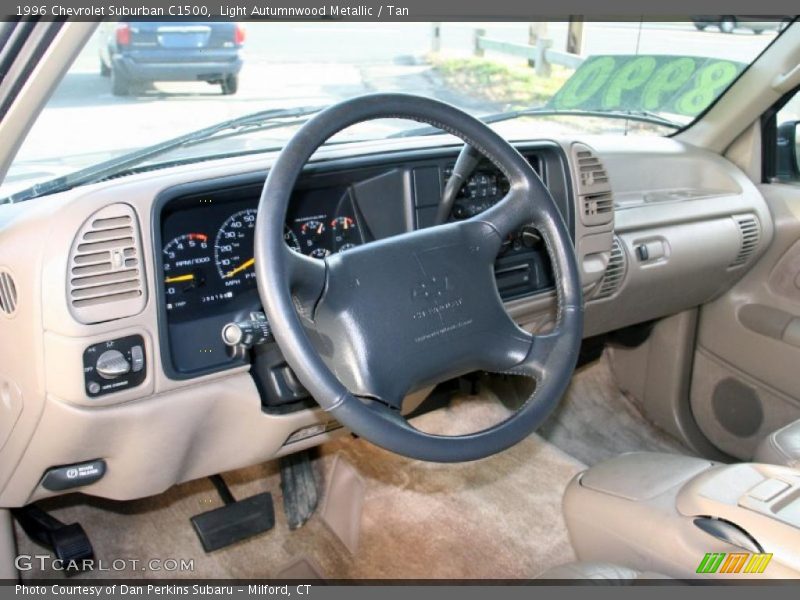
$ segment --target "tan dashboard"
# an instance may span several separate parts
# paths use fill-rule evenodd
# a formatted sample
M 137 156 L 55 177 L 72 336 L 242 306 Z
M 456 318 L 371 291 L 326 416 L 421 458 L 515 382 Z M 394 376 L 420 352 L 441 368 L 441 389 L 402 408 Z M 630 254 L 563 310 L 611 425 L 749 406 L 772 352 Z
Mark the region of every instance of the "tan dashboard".
M 182 372 L 171 359 L 165 293 L 169 277 L 188 277 L 194 270 L 166 276 L 162 249 L 176 236 L 163 236 L 160 199 L 178 187 L 244 177 L 249 183 L 262 181 L 274 156 L 207 162 L 121 178 L 14 205 L 0 206 L 0 284 L 3 298 L 0 325 L 0 506 L 16 506 L 64 491 L 43 486 L 48 469 L 104 461 L 104 474 L 72 489 L 110 498 L 125 499 L 155 494 L 178 482 L 268 460 L 322 442 L 335 434 L 322 411 L 312 407 L 285 413 L 265 411 L 247 362 L 195 362 L 213 367 Z M 564 200 L 565 218 L 571 223 L 585 291 L 586 337 L 675 313 L 711 300 L 738 280 L 772 239 L 772 221 L 762 196 L 746 176 L 727 160 L 667 138 L 597 138 L 519 143 L 521 151 L 536 154 L 545 151 L 563 159 L 562 183 L 551 166 L 544 179 Z M 459 146 L 422 138 L 346 145 L 320 150 L 311 171 L 332 172 L 380 163 L 384 170 L 415 161 L 451 161 Z M 552 320 L 553 297 L 546 285 L 508 298 L 507 307 L 520 324 L 531 330 L 543 328 Z M 423 225 L 422 205 L 405 209 L 404 229 Z M 236 255 L 236 264 L 214 267 L 225 281 L 247 258 Z M 351 214 L 327 214 L 314 225 L 332 226 Z M 297 218 L 295 235 L 316 216 L 312 211 Z M 224 214 L 214 232 L 195 232 L 214 240 L 226 222 Z M 196 353 L 223 351 L 198 342 Z M 199 273 L 212 273 L 198 263 L 185 262 Z

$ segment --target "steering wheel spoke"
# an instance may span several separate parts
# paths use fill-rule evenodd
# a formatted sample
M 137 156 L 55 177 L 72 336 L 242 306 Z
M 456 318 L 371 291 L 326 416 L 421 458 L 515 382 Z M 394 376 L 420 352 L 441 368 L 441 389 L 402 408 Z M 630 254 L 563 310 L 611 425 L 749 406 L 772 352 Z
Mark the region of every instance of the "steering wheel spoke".
M 303 255 L 287 247 L 286 252 L 287 271 L 290 289 L 296 309 L 301 316 L 308 320 L 313 320 L 315 307 L 325 287 L 327 269 L 325 261 Z
M 522 226 L 534 221 L 535 216 L 533 192 L 528 184 L 519 181 L 512 184 L 510 189 L 503 198 L 493 206 L 473 218 L 473 220 L 489 224 L 497 233 L 502 241 L 514 233 Z

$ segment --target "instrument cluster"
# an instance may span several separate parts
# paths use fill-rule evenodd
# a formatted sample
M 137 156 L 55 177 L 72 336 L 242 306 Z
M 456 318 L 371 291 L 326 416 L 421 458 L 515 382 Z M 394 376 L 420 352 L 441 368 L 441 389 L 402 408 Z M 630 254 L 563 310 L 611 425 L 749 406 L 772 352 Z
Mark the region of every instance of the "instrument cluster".
M 228 305 L 245 293 L 256 288 L 254 249 L 255 226 L 257 215 L 257 194 L 242 199 L 229 192 L 182 199 L 162 216 L 162 248 L 161 265 L 165 304 L 169 319 L 190 319 L 210 305 Z M 292 250 L 322 260 L 334 253 L 345 251 L 365 241 L 348 189 L 344 189 L 332 194 L 332 189 L 300 191 L 293 197 L 284 230 L 284 240 Z

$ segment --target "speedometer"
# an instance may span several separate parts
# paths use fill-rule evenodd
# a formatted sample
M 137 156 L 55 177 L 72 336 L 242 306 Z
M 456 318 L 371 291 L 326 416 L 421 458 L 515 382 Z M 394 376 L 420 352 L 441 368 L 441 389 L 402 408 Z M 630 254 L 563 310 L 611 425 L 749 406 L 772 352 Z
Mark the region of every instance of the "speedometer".
M 216 266 L 219 276 L 227 287 L 240 286 L 248 280 L 256 278 L 253 268 L 254 262 L 254 236 L 256 217 L 257 213 L 256 209 L 246 209 L 235 213 L 226 219 L 217 233 L 214 249 L 214 255 Z
M 255 279 L 254 264 L 254 237 L 257 209 L 246 209 L 235 213 L 226 219 L 217 233 L 214 248 L 214 257 L 217 271 L 226 287 L 240 286 L 250 280 Z M 285 225 L 284 232 L 284 240 L 293 251 L 300 252 L 300 243 L 296 235 L 289 227 Z

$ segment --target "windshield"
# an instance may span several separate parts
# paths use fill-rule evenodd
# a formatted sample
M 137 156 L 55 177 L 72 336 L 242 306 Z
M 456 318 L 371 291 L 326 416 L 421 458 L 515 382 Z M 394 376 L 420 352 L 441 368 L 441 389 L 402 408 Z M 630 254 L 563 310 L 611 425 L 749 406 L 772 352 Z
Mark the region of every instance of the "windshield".
M 113 175 L 120 156 L 136 159 L 119 161 L 119 173 L 157 165 L 280 148 L 303 121 L 314 115 L 314 110 L 351 97 L 372 92 L 404 92 L 442 99 L 486 120 L 510 139 L 583 134 L 668 135 L 687 125 L 700 115 L 778 34 L 781 22 L 740 23 L 732 33 L 716 22 L 687 21 L 671 23 L 609 22 L 565 23 L 422 23 L 286 22 L 223 23 L 155 22 L 103 23 L 71 67 L 24 142 L 0 190 L 0 199 L 24 190 L 29 198 Z M 419 124 L 400 120 L 385 120 L 362 124 L 337 135 L 331 142 L 383 138 L 405 134 L 422 135 Z M 75 178 L 70 185 L 41 187 L 42 192 L 29 193 L 33 186 L 87 170 L 91 176 Z M 269 115 L 296 108 L 297 118 L 272 119 Z M 258 119 L 211 128 L 259 111 Z M 157 144 L 156 152 L 141 152 Z M 186 135 L 205 128 L 202 135 Z

